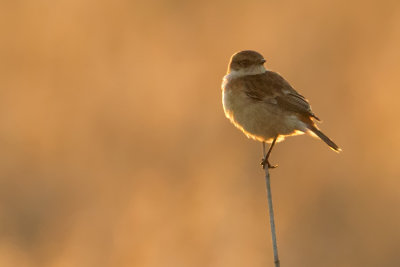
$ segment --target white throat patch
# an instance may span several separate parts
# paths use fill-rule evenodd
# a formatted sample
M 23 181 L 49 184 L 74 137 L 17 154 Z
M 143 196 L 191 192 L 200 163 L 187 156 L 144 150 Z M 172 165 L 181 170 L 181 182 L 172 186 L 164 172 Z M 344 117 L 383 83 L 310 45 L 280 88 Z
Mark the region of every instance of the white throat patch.
M 239 77 L 249 75 L 255 75 L 265 73 L 266 71 L 265 67 L 263 65 L 259 65 L 257 66 L 253 66 L 246 68 L 245 68 L 238 70 L 231 70 L 229 74 L 227 75 L 226 75 L 228 80 Z

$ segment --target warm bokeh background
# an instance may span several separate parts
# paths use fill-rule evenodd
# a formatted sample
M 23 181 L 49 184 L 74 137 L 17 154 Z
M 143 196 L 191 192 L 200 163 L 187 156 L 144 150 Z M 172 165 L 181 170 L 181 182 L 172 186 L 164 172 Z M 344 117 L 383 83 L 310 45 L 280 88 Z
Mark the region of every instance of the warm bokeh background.
M 278 240 L 282 266 L 310 267 L 317 266 L 400 266 L 400 125 L 399 121 L 400 73 L 400 1 L 293 1 L 197 1 L 66 1 L 1 1 L 0 9 L 0 266 L 37 267 L 97 266 L 179 267 L 272 266 L 272 255 L 263 172 L 258 164 L 261 157 L 261 145 L 246 138 L 225 119 L 222 109 L 220 85 L 231 54 L 242 49 L 256 49 L 267 58 L 267 67 L 284 75 L 312 104 L 314 111 L 325 121 L 320 127 L 343 148 L 344 153 L 336 154 L 320 141 L 304 136 L 288 139 L 275 148 L 271 161 L 280 165 L 272 173 Z

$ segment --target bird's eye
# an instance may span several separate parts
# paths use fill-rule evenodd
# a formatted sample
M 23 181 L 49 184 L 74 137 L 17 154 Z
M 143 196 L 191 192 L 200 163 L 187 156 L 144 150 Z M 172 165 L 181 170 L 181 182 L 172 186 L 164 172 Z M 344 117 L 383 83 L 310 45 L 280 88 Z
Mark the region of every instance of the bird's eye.
M 238 62 L 240 63 L 239 64 L 242 66 L 247 66 L 251 63 L 247 60 L 242 60 Z

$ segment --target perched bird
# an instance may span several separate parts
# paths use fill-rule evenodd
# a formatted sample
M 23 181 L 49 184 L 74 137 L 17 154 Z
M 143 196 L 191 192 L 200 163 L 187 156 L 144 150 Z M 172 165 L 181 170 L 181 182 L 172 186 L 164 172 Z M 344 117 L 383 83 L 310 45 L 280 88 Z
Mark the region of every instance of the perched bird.
M 227 118 L 248 137 L 262 142 L 265 150 L 265 142 L 271 143 L 269 150 L 261 162 L 264 169 L 266 164 L 270 168 L 277 167 L 270 164 L 268 160 L 270 154 L 275 143 L 281 141 L 287 136 L 296 135 L 306 133 L 318 137 L 322 140 L 332 149 L 337 152 L 342 151 L 337 145 L 317 128 L 315 121 L 320 121 L 318 117 L 314 114 L 306 98 L 301 95 L 281 76 L 277 73 L 265 69 L 264 64 L 266 61 L 262 55 L 255 51 L 246 50 L 234 54 L 231 58 L 226 75 L 224 76 L 222 84 L 222 94 L 224 111 Z

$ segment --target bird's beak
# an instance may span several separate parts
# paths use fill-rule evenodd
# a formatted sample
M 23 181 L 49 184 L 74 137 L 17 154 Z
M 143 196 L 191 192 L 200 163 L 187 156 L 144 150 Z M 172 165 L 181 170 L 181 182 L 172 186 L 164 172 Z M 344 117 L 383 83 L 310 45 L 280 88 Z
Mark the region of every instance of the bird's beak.
M 262 64 L 263 64 L 267 61 L 265 59 L 261 59 L 260 62 Z

